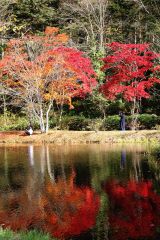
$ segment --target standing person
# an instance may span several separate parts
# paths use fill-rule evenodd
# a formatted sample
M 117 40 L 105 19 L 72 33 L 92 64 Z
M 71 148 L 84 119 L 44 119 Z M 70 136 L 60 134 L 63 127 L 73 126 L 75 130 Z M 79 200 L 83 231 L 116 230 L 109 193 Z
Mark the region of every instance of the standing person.
M 120 118 L 120 129 L 123 131 L 125 131 L 125 116 L 124 112 L 120 112 L 119 114 Z

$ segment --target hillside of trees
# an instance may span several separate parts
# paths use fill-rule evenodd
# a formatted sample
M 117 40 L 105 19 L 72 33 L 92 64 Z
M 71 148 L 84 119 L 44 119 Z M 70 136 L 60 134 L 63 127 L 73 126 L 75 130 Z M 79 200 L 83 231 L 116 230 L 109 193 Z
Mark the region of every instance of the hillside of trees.
M 160 0 L 1 0 L 0 7 L 0 130 L 23 130 L 30 124 L 44 132 L 50 128 L 76 130 L 112 130 L 119 129 L 119 111 L 125 112 L 127 120 L 127 129 L 160 129 L 160 123 L 160 6 Z

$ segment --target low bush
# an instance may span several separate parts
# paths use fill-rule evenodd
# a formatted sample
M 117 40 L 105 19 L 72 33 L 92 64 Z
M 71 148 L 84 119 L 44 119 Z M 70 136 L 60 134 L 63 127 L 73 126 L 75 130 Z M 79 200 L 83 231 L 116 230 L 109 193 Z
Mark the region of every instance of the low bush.
M 103 122 L 103 126 L 102 124 L 101 130 L 119 130 L 119 125 L 120 117 L 117 115 L 112 115 L 114 116 L 110 116 L 106 117 L 106 118 Z
M 15 114 L 11 114 L 9 112 L 5 118 L 2 114 L 0 117 L 0 131 L 18 130 L 24 130 L 28 127 L 29 123 L 29 121 L 27 117 L 23 115 L 24 116 L 19 116 Z M 35 121 L 32 122 L 33 128 L 34 129 L 39 129 L 39 123 Z
M 61 125 L 61 129 L 76 130 L 78 131 L 83 130 L 91 130 L 89 129 L 88 129 L 90 124 L 91 124 L 91 120 L 87 118 L 86 118 L 83 116 L 66 116 L 68 117 L 64 117 L 62 120 Z
M 0 117 L 0 131 L 15 130 L 23 130 L 27 128 L 28 124 L 27 118 L 23 116 L 24 117 L 17 116 L 13 114 L 10 114 L 6 117 L 5 118 L 2 114 Z
M 137 118 L 136 129 L 142 130 L 147 129 L 158 129 L 158 127 L 160 124 L 160 117 L 154 114 L 140 114 L 142 115 L 138 115 Z M 120 128 L 119 124 L 120 120 L 120 117 L 118 115 L 114 115 L 112 116 L 108 116 L 103 122 L 102 127 L 101 125 L 101 130 L 119 130 Z M 132 116 L 126 116 L 126 130 L 131 130 L 132 128 Z
M 137 117 L 136 129 L 138 130 L 153 129 L 157 129 L 159 124 L 160 124 L 160 117 L 154 114 L 139 114 Z M 132 116 L 129 116 L 125 119 L 127 119 L 127 125 L 128 129 L 131 129 L 132 127 Z
M 160 119 L 157 115 L 153 114 L 142 114 L 138 116 L 138 120 L 140 128 L 141 129 L 155 129 L 156 127 L 156 125 L 160 124 Z

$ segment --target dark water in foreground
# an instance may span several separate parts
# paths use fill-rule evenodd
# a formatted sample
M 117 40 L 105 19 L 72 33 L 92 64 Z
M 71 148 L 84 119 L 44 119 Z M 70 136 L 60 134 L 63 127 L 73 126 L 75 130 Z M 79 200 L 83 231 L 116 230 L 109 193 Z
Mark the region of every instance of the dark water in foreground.
M 10 228 L 16 231 L 23 230 L 40 229 L 60 239 L 87 240 L 102 240 L 106 239 L 113 240 L 156 240 L 160 239 L 160 167 L 155 158 L 147 153 L 151 150 L 149 146 L 133 145 L 119 145 L 100 145 L 64 146 L 47 145 L 37 146 L 32 145 L 24 146 L 18 146 L 0 147 L 0 225 Z

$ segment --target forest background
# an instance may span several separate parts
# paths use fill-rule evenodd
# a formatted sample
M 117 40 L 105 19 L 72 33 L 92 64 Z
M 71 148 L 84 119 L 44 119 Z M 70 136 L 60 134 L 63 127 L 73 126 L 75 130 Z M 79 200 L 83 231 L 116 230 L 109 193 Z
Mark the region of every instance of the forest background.
M 91 94 L 87 94 L 83 97 L 75 96 L 72 100 L 72 105 L 75 108 L 70 108 L 69 104 L 64 104 L 61 107 L 58 102 L 54 101 L 49 119 L 50 128 L 76 130 L 115 130 L 119 129 L 119 118 L 118 113 L 123 110 L 126 114 L 127 122 L 127 129 L 160 129 L 160 106 L 159 102 L 160 98 L 160 86 L 157 82 L 147 90 L 151 97 L 147 98 L 140 98 L 133 118 L 132 109 L 132 103 L 124 99 L 122 94 L 118 94 L 115 99 L 106 98 L 99 90 L 101 85 L 105 82 L 105 73 L 102 69 L 103 63 L 102 59 L 110 54 L 109 50 L 106 45 L 114 42 L 118 42 L 128 44 L 142 44 L 149 43 L 152 52 L 160 53 L 160 0 L 67 0 L 1 0 L 0 7 L 0 48 L 1 60 L 5 55 L 5 50 L 8 42 L 12 39 L 20 39 L 27 34 L 41 35 L 45 30 L 47 26 L 59 28 L 61 34 L 66 33 L 69 37 L 69 45 L 72 47 L 84 52 L 86 57 L 90 58 L 94 69 L 97 75 L 97 80 L 98 84 Z M 24 130 L 30 122 L 36 130 L 40 127 L 37 120 L 24 106 L 7 94 L 0 84 L 0 130 Z M 136 122 L 134 121 L 136 115 Z

